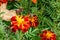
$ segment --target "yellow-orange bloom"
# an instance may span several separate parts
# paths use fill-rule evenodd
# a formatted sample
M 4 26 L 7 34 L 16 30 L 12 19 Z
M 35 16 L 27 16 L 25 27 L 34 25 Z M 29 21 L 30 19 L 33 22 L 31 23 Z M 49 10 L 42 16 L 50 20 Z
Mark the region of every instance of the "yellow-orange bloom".
M 46 30 L 45 31 L 44 30 L 42 34 L 40 34 L 41 38 L 41 40 L 56 40 L 56 36 L 53 32 Z
M 32 19 L 31 17 L 31 26 L 37 27 L 39 23 L 38 20 L 37 16 L 36 15 L 33 15 Z
M 32 1 L 35 5 L 37 2 L 37 0 L 32 0 Z

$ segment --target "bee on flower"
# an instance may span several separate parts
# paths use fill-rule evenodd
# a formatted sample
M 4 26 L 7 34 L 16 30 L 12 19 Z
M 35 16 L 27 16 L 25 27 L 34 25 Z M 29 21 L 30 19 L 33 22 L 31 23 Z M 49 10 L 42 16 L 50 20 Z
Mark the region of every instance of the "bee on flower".
M 55 34 L 51 31 L 45 30 L 41 33 L 43 34 L 40 34 L 41 40 L 56 40 L 56 34 Z

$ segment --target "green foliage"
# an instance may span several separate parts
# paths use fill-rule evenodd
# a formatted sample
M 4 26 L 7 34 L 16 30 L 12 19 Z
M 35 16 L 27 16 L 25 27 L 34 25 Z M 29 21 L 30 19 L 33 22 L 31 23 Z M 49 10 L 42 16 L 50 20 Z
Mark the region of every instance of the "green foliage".
M 38 34 L 39 34 L 44 30 L 50 30 L 54 32 L 57 36 L 57 40 L 60 40 L 60 1 L 58 0 L 38 0 L 37 4 L 32 3 L 30 0 L 15 0 L 17 1 L 12 1 L 14 2 L 10 1 L 8 2 L 7 9 L 11 10 L 9 9 L 11 9 L 15 10 L 20 8 L 21 7 L 24 9 L 22 13 L 22 15 L 25 15 L 29 13 L 34 14 L 36 14 L 38 16 L 39 24 L 37 28 L 35 29 L 36 28 L 31 28 L 25 33 L 20 32 L 22 31 L 18 31 L 15 33 L 11 32 L 10 28 L 9 30 L 8 27 L 10 24 L 10 22 L 3 21 L 0 17 L 0 40 L 40 40 L 40 38 Z M 5 29 L 6 27 L 7 29 L 8 30 Z
M 1 18 L 0 19 L 0 40 L 6 40 L 7 36 L 6 35 L 5 27 L 8 26 L 4 23 L 3 22 Z

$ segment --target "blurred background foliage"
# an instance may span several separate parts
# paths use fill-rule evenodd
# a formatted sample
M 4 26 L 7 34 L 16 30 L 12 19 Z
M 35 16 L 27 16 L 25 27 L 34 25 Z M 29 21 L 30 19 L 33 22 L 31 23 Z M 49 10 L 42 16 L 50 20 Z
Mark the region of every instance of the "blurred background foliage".
M 54 32 L 57 36 L 57 40 L 60 40 L 60 0 L 37 0 L 37 3 L 35 4 L 31 2 L 33 1 L 29 0 L 8 0 L 8 2 L 7 9 L 12 10 L 10 9 L 16 10 L 22 8 L 23 10 L 24 11 L 20 12 L 20 14 L 25 15 L 30 13 L 31 14 L 36 14 L 38 16 L 39 24 L 37 28 L 36 29 L 32 28 L 31 28 L 25 33 L 21 33 L 23 32 L 18 31 L 15 33 L 11 32 L 11 31 L 8 26 L 9 26 L 10 22 L 2 21 L 1 17 L 0 20 L 0 40 L 40 40 L 39 34 L 44 30 L 50 30 Z

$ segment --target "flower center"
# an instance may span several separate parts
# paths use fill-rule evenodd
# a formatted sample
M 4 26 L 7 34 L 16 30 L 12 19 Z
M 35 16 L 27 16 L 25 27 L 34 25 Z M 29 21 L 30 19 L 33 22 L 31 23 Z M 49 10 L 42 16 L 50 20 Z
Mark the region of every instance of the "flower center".
M 34 19 L 32 18 L 31 22 L 34 22 Z
M 51 32 L 47 32 L 46 37 L 49 38 L 53 35 L 52 34 Z
M 24 20 L 21 15 L 20 17 L 18 16 L 16 16 L 16 19 L 19 27 L 21 23 L 23 23 Z

